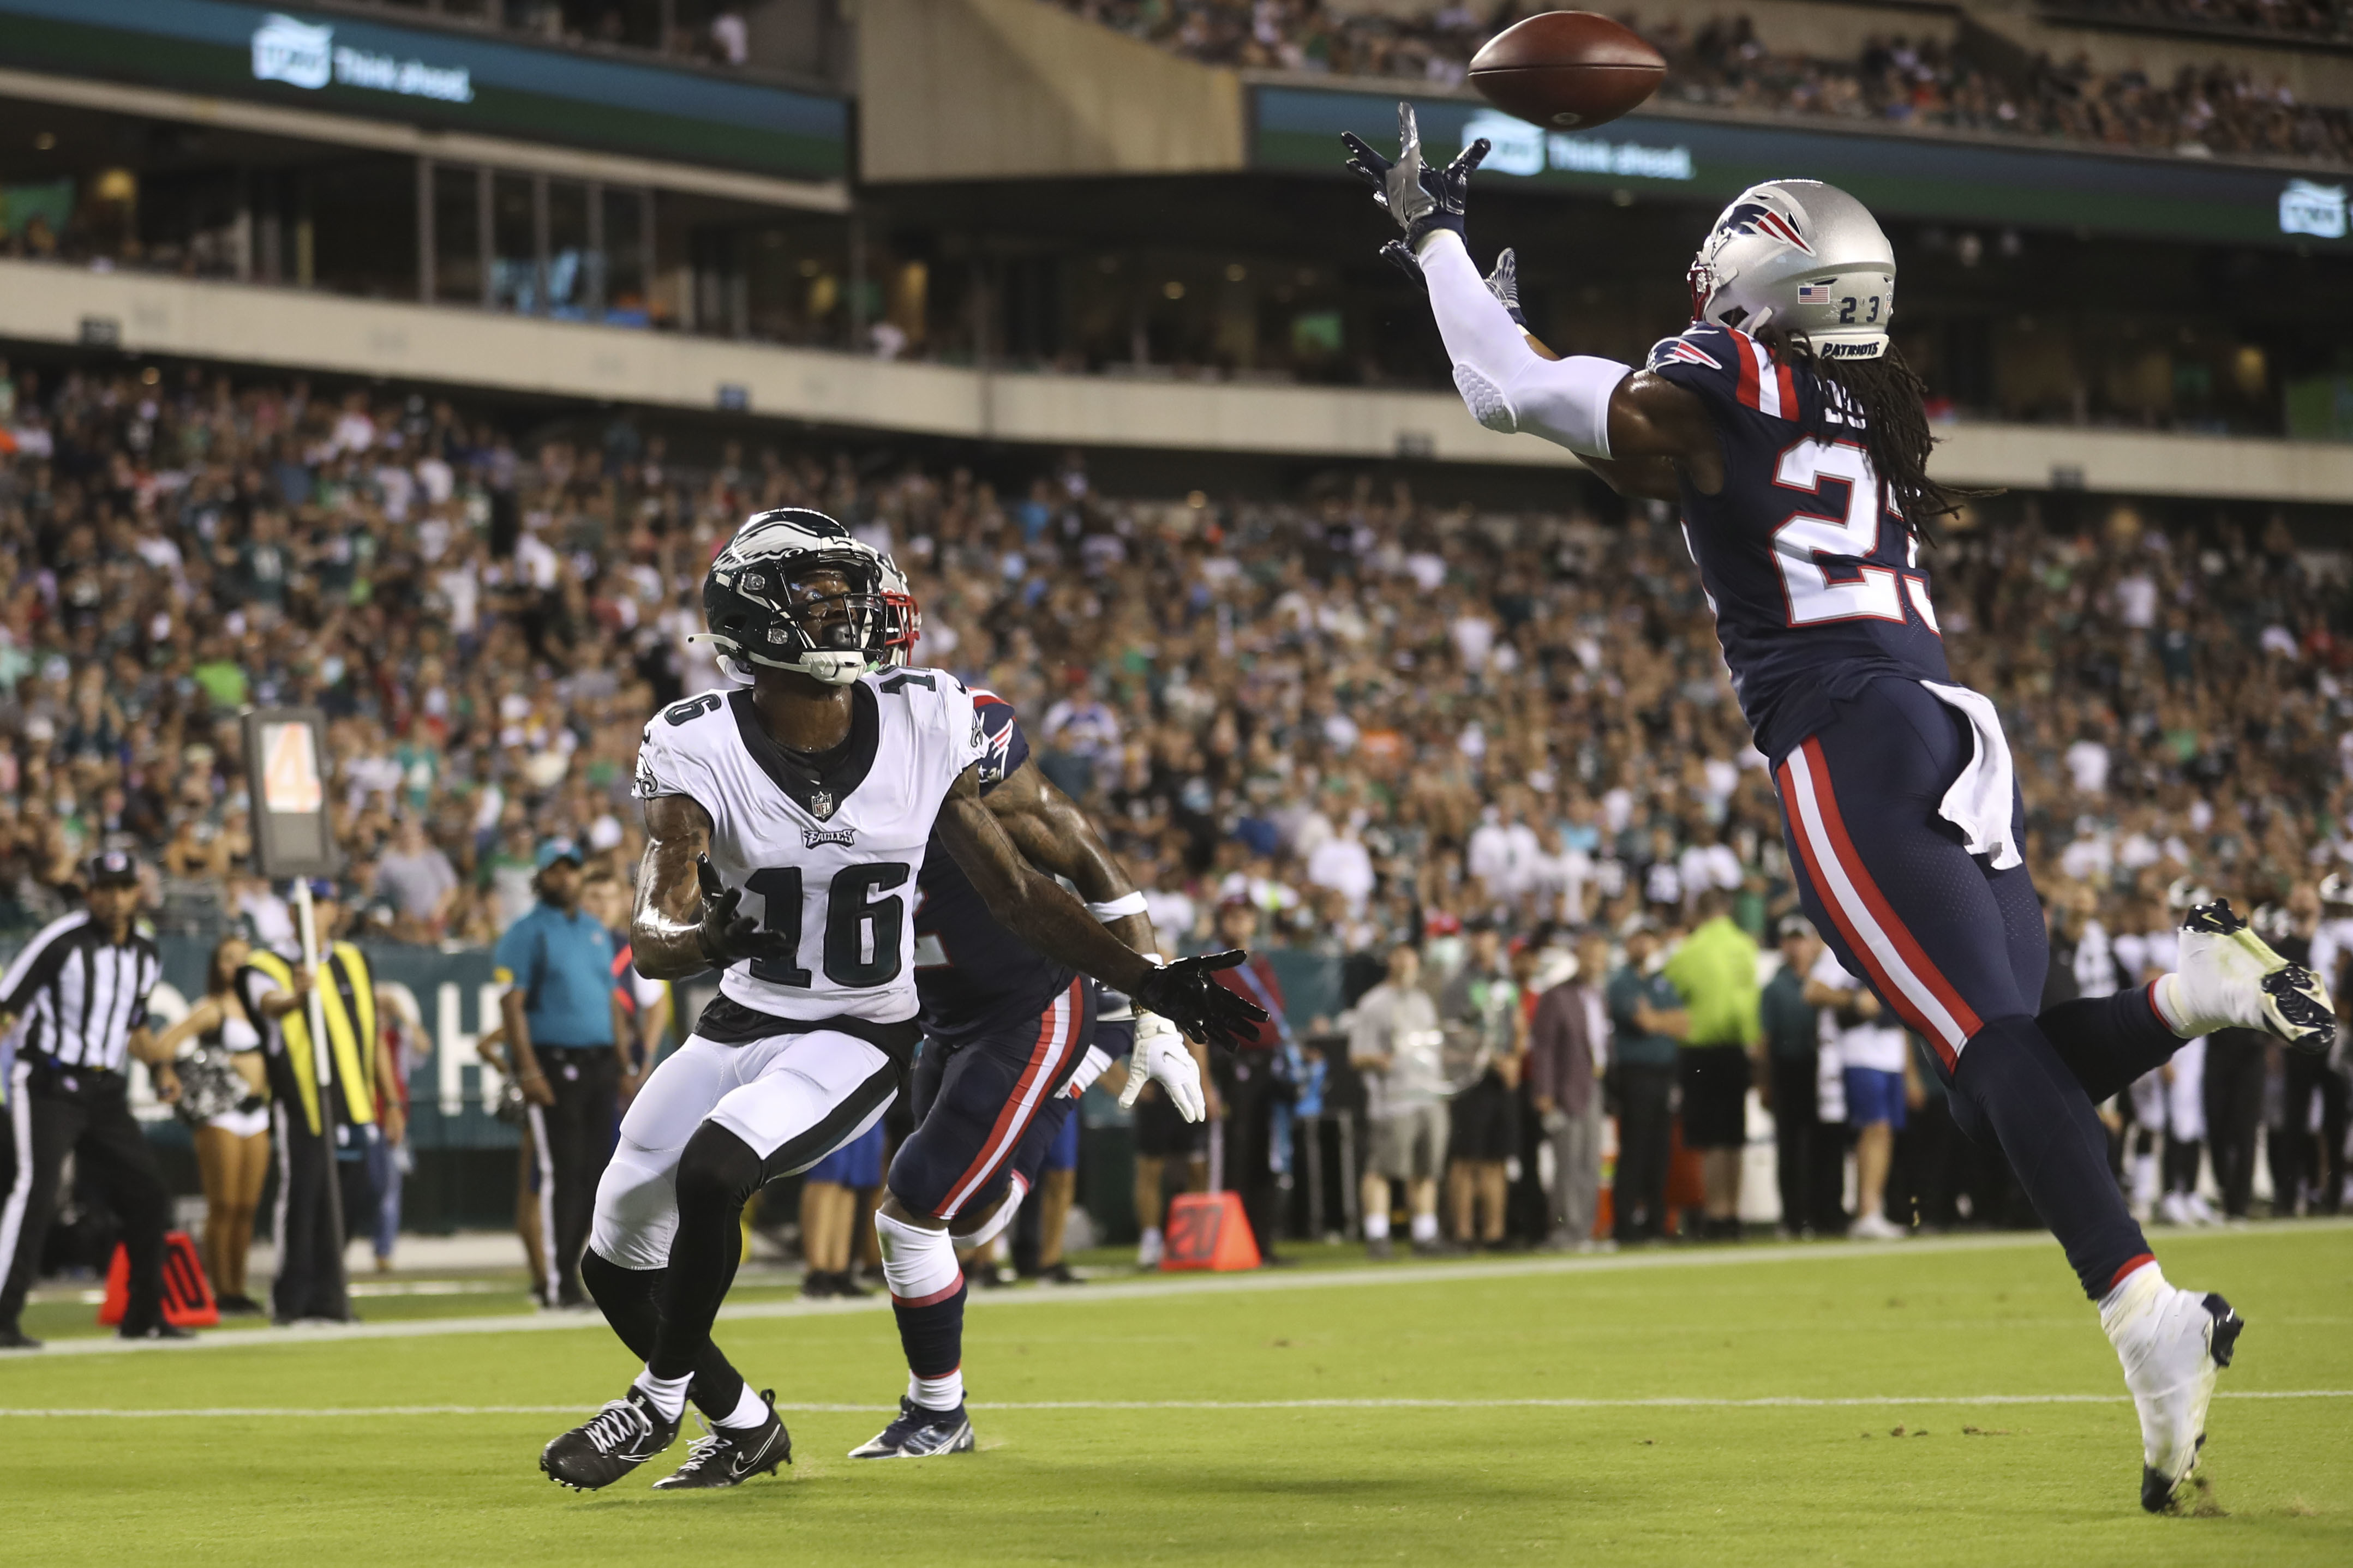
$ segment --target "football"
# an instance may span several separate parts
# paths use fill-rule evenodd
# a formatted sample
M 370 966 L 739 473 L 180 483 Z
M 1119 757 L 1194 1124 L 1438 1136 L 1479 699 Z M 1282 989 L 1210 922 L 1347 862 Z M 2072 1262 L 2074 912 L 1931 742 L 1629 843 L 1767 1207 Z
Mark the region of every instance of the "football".
M 1651 98 L 1664 78 L 1665 60 L 1653 47 L 1621 24 L 1599 14 L 1560 10 L 1530 16 L 1494 37 L 1473 58 L 1467 71 L 1471 83 L 1487 100 L 1512 115 L 1548 128 L 1586 128 L 1613 121 Z

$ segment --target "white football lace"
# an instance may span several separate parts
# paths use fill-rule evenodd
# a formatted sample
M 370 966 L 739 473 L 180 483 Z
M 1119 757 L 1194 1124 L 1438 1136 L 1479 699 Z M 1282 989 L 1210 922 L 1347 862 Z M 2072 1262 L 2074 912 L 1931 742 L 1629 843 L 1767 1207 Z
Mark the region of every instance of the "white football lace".
M 586 1437 L 599 1452 L 609 1455 L 621 1447 L 640 1429 L 649 1429 L 649 1425 L 636 1406 L 625 1399 L 607 1403 L 586 1428 Z
M 692 1469 L 708 1460 L 724 1445 L 725 1440 L 717 1429 L 698 1415 L 698 1419 L 704 1426 L 704 1436 L 692 1441 L 681 1470 Z

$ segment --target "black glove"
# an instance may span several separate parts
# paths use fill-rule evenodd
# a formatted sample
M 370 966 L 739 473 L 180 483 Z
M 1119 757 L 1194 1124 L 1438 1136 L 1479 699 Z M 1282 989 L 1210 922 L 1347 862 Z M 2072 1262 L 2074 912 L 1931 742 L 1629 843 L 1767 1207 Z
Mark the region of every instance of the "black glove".
M 1249 955 L 1238 949 L 1183 958 L 1151 969 L 1131 992 L 1135 1007 L 1165 1016 L 1189 1038 L 1236 1049 L 1255 1037 L 1248 1026 L 1267 1020 L 1269 1013 L 1246 998 L 1216 984 L 1215 973 L 1242 964 Z
M 698 857 L 696 870 L 702 902 L 698 946 L 706 962 L 714 969 L 724 969 L 743 959 L 791 961 L 779 934 L 763 930 L 759 921 L 738 912 L 743 890 L 724 884 L 706 853 Z
M 1373 186 L 1376 200 L 1403 229 L 1409 251 L 1418 249 L 1422 238 L 1443 227 L 1463 237 L 1468 178 L 1492 149 L 1487 138 L 1477 139 L 1443 170 L 1432 172 L 1422 162 L 1417 120 L 1409 102 L 1398 105 L 1400 154 L 1393 163 L 1355 133 L 1342 133 L 1343 143 L 1352 154 L 1346 166 Z

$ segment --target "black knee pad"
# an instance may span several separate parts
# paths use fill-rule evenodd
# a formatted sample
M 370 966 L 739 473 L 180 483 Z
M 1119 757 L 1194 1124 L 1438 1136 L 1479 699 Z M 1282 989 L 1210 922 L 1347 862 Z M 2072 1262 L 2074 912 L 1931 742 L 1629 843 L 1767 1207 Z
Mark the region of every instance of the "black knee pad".
M 764 1162 L 739 1136 L 717 1123 L 705 1121 L 690 1139 L 681 1154 L 675 1179 L 680 1208 L 723 1203 L 738 1209 L 764 1184 Z

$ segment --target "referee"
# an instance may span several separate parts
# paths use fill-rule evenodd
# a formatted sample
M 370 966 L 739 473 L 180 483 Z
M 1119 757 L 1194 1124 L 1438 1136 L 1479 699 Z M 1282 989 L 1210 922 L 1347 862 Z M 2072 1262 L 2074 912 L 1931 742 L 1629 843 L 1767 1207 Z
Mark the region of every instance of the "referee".
M 162 1318 L 162 1271 L 170 1199 L 157 1160 L 128 1104 L 128 1061 L 132 1056 L 151 1063 L 158 1093 L 166 1101 L 178 1098 L 179 1083 L 170 1061 L 155 1051 L 147 1025 L 146 1000 L 161 972 L 157 945 L 132 928 L 141 898 L 138 865 L 118 850 L 95 857 L 85 866 L 86 908 L 49 923 L 0 975 L 0 1032 L 22 1024 L 24 1031 L 6 1093 L 13 1168 L 0 1209 L 0 1257 L 7 1269 L 0 1289 L 0 1348 L 37 1349 L 19 1326 L 21 1309 L 36 1277 L 57 1203 L 61 1167 L 70 1152 L 81 1172 L 96 1176 L 120 1224 L 129 1263 L 128 1304 L 119 1330 L 124 1339 L 192 1337 Z

